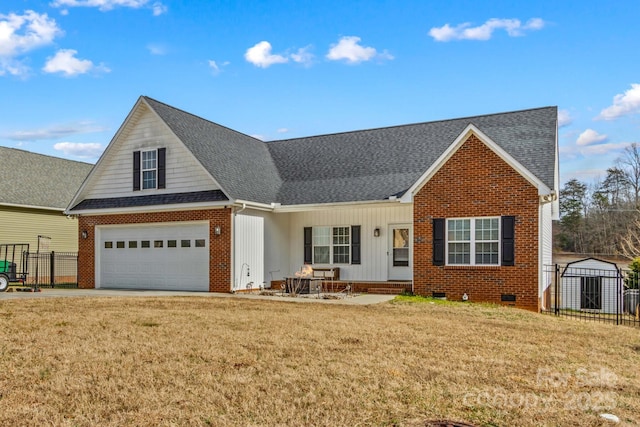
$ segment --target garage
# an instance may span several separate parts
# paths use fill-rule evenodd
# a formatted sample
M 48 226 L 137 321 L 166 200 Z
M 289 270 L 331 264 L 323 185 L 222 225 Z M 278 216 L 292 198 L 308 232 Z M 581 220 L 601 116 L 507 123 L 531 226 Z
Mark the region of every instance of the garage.
M 133 225 L 129 226 L 101 226 L 96 228 L 96 249 L 97 253 L 96 278 L 98 288 L 114 288 L 193 291 L 209 291 L 209 222 L 182 222 L 178 223 Z

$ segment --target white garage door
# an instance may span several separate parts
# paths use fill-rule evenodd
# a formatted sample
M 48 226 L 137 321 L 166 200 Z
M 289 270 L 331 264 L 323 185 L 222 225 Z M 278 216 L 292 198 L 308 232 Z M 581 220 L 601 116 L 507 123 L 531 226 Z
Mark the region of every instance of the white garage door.
M 98 227 L 99 242 L 98 287 L 108 288 L 209 291 L 209 223 L 192 223 L 155 224 L 115 227 Z

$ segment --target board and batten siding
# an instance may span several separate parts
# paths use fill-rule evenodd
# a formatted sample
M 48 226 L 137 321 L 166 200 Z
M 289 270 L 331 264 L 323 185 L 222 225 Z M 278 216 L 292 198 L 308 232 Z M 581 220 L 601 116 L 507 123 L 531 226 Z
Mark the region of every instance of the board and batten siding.
M 78 252 L 78 219 L 68 217 L 60 211 L 43 210 L 24 208 L 0 206 L 0 244 L 26 243 L 30 244 L 30 251 L 35 253 L 37 249 L 38 235 L 47 236 L 51 238 L 49 247 L 47 251 L 66 252 Z
M 266 288 L 270 286 L 272 280 L 280 280 L 283 276 L 282 272 L 288 271 L 289 259 L 289 214 L 276 214 L 268 212 L 247 209 L 235 215 L 234 224 L 234 276 L 233 285 L 235 290 L 246 290 L 248 283 L 253 282 L 250 289 L 258 289 L 262 283 Z
M 219 189 L 215 182 L 206 172 L 191 153 L 156 115 L 145 106 L 141 104 L 129 121 L 107 154 L 101 161 L 100 173 L 92 176 L 90 181 L 84 190 L 81 198 L 86 199 L 137 196 L 148 194 L 193 192 Z M 133 191 L 132 177 L 133 151 L 142 151 L 156 149 L 166 147 L 166 188 L 149 190 Z
M 361 265 L 337 264 L 333 265 L 340 268 L 340 280 L 373 281 L 388 281 L 388 274 L 389 238 L 388 234 L 389 226 L 396 224 L 411 224 L 413 216 L 412 204 L 398 204 L 375 207 L 349 208 L 338 208 L 330 210 L 290 213 L 290 264 L 287 272 L 283 272 L 283 276 L 291 276 L 304 265 L 304 227 L 323 226 L 348 226 L 357 225 L 361 226 Z M 380 227 L 380 237 L 374 237 L 374 231 L 376 227 Z M 327 267 L 331 265 L 313 265 L 317 267 Z

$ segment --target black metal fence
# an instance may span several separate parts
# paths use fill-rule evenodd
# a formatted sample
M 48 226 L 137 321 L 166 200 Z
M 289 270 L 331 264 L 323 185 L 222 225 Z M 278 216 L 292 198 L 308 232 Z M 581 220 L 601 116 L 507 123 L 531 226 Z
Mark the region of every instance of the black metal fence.
M 28 272 L 26 284 L 31 285 L 36 285 L 42 287 L 77 288 L 78 284 L 77 274 L 78 258 L 77 253 L 63 252 L 50 252 L 44 253 L 28 253 Z
M 564 265 L 557 264 L 545 266 L 544 273 L 544 285 L 542 301 L 542 312 L 562 316 L 566 316 L 586 320 L 623 325 L 640 326 L 640 309 L 639 286 L 640 278 L 638 272 L 618 268 L 613 264 L 595 260 L 585 260 Z

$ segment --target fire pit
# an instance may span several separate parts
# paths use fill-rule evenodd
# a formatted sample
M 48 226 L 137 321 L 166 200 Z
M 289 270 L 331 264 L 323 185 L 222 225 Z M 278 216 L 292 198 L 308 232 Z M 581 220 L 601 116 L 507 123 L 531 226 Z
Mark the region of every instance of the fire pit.
M 312 267 L 308 265 L 304 265 L 301 270 L 296 272 L 294 277 L 285 278 L 285 291 L 290 294 L 307 294 L 319 292 L 322 287 L 322 280 L 313 278 L 313 271 Z
M 309 278 L 290 277 L 285 279 L 286 285 L 286 292 L 290 294 L 305 294 L 316 293 L 321 290 L 321 280 Z

